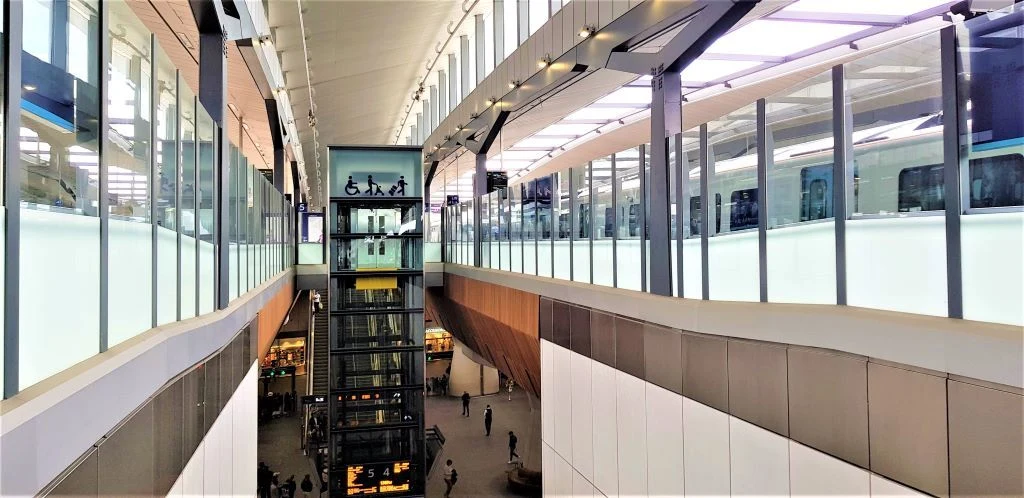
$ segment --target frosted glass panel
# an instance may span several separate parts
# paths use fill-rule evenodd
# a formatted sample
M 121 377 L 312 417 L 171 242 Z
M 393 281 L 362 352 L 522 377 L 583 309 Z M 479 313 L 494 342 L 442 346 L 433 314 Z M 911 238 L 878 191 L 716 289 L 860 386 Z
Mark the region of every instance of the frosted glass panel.
M 214 277 L 213 273 L 214 265 L 214 246 L 211 242 L 200 241 L 200 264 L 201 268 L 200 283 L 200 313 L 203 314 L 214 311 Z
M 1002 323 L 1014 325 L 1024 325 L 1024 278 L 1024 212 L 962 216 L 961 220 L 963 288 L 964 319 Z
M 926 216 L 922 217 L 852 220 L 847 222 L 847 271 L 848 305 L 941 316 L 947 316 L 945 233 L 944 216 Z
M 709 269 L 710 281 L 709 298 L 713 300 L 740 301 L 759 301 L 758 260 L 758 234 L 752 231 L 742 233 L 709 238 Z
M 231 243 L 228 248 L 229 254 L 229 298 L 233 300 L 235 298 L 239 295 L 238 279 L 239 273 L 239 268 L 238 264 L 239 260 L 239 247 L 237 243 Z
M 769 302 L 836 304 L 835 257 L 835 243 L 834 220 L 824 222 L 793 225 L 782 228 L 772 229 L 767 232 L 767 262 L 768 296 Z
M 693 299 L 702 299 L 702 273 L 703 275 L 700 238 L 684 240 L 682 244 L 683 248 L 683 297 Z
M 181 299 L 181 310 L 180 315 L 182 319 L 190 318 L 196 316 L 196 252 L 195 239 L 182 233 L 180 250 L 181 252 L 181 287 L 180 291 Z
M 56 213 L 32 209 L 21 209 L 21 218 L 20 307 L 19 354 L 20 358 L 19 387 L 23 389 L 99 352 L 99 319 L 100 243 L 99 218 Z M 59 300 L 59 309 L 55 309 L 55 292 L 67 298 Z M 73 247 L 73 254 L 67 252 Z
M 140 333 L 152 328 L 152 281 L 153 277 L 151 243 L 153 225 L 149 224 L 113 219 L 109 219 L 108 304 L 108 346 L 113 346 Z
M 172 322 L 177 320 L 178 283 L 177 278 L 177 255 L 178 251 L 177 238 L 177 232 L 158 226 L 157 231 L 157 309 L 157 324 L 161 325 Z

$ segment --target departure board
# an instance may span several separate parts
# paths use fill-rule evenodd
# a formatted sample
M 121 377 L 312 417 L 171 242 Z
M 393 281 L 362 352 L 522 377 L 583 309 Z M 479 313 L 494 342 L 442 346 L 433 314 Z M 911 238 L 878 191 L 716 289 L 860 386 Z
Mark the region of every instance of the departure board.
M 410 461 L 357 465 L 348 465 L 347 470 L 347 495 L 367 495 L 410 491 L 411 482 Z

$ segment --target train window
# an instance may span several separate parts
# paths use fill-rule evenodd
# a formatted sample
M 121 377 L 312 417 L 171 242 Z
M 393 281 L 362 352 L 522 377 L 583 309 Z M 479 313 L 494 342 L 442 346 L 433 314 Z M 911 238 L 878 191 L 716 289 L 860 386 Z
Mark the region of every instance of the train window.
M 801 207 L 800 222 L 831 218 L 833 214 L 833 168 L 832 164 L 803 167 L 800 172 L 801 186 Z
M 696 236 L 701 234 L 702 217 L 701 208 L 701 197 L 698 195 L 690 197 L 690 217 L 689 221 L 690 227 L 690 232 L 691 236 Z
M 731 207 L 730 212 L 730 231 L 738 231 L 758 227 L 758 188 L 753 188 L 734 191 L 731 193 L 730 200 Z
M 985 208 L 1015 206 L 1024 206 L 1024 155 L 1018 154 L 1011 154 L 992 157 L 972 159 L 969 163 L 970 173 L 970 208 Z
M 905 168 L 900 171 L 898 178 L 898 212 L 913 212 L 941 210 L 945 209 L 944 194 L 944 179 L 943 164 L 931 165 Z

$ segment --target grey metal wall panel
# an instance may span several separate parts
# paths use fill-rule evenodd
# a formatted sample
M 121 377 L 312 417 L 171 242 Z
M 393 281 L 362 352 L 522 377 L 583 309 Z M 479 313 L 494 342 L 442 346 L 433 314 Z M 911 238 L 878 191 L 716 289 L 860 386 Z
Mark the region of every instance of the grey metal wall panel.
M 154 417 L 155 425 L 154 442 L 156 455 L 154 465 L 154 494 L 162 496 L 168 493 L 184 467 L 185 463 L 183 432 L 184 426 L 183 411 L 184 378 L 180 378 L 170 385 L 154 399 Z
M 565 348 L 570 348 L 571 327 L 570 320 L 570 305 L 557 301 L 553 303 L 552 321 L 553 325 L 553 342 L 556 344 Z
M 616 360 L 615 367 L 621 371 L 641 379 L 645 379 L 644 356 L 644 323 L 620 317 L 615 317 L 615 326 L 616 336 L 615 341 L 616 347 L 615 356 Z
M 97 451 L 98 458 L 99 496 L 154 496 L 154 468 L 155 452 L 153 416 L 154 418 L 153 402 L 146 404 L 111 435 L 99 445 Z
M 1024 396 L 1012 393 L 952 380 L 948 380 L 948 389 L 950 493 L 954 496 L 1024 496 Z
M 204 412 L 203 408 L 204 398 L 203 392 L 205 385 L 205 370 L 201 368 L 195 368 L 183 377 L 183 443 L 183 466 L 195 451 L 206 432 L 203 422 Z
M 48 496 L 66 496 L 80 498 L 99 496 L 99 480 L 98 457 L 96 452 L 92 452 L 69 474 L 50 492 Z
M 871 470 L 937 496 L 949 496 L 949 487 L 946 403 L 946 378 L 869 362 L 868 375 L 869 437 Z
M 683 337 L 683 395 L 697 401 L 724 412 L 728 412 L 729 408 L 728 383 L 728 362 L 727 341 L 721 338 L 685 333 Z
M 540 338 L 554 343 L 553 334 L 553 325 L 552 320 L 553 302 L 547 298 L 541 297 L 539 307 L 540 318 L 539 319 L 539 332 Z
M 789 435 L 787 368 L 787 353 L 784 345 L 729 339 L 728 344 L 728 381 L 729 409 L 730 413 L 740 418 L 785 436 Z
M 682 335 L 680 331 L 649 324 L 644 324 L 644 345 L 645 373 L 647 381 L 681 395 L 683 391 L 682 374 Z
M 788 369 L 790 438 L 865 468 L 869 467 L 867 376 L 867 358 L 806 348 L 790 347 L 788 351 Z
M 575 306 L 571 306 L 571 348 L 574 352 L 591 358 L 591 333 L 590 328 L 591 316 L 591 312 L 589 308 Z
M 591 316 L 591 343 L 592 359 L 598 361 L 614 368 L 616 365 L 616 345 L 615 316 L 596 311 L 592 311 Z

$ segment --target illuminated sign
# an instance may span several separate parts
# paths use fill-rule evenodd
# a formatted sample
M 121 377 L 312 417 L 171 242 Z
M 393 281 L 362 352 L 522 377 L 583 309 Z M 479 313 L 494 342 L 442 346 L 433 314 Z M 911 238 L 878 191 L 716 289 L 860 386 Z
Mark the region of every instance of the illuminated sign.
M 411 478 L 410 465 L 408 461 L 400 462 L 357 465 L 348 465 L 347 470 L 347 487 L 346 494 L 350 496 L 357 495 L 366 495 L 397 492 L 408 492 L 411 488 Z

